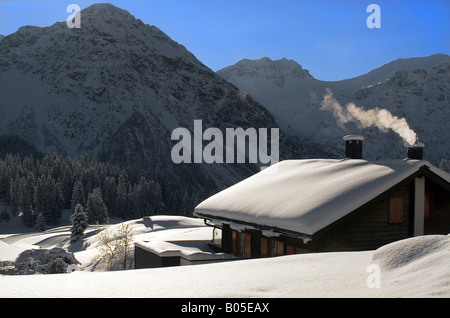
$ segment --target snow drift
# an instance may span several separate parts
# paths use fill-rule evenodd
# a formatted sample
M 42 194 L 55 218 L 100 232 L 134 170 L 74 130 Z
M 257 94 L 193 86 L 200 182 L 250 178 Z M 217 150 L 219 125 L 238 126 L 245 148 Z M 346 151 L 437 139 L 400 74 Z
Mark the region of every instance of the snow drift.
M 323 253 L 294 255 L 263 259 L 255 259 L 189 266 L 109 272 L 92 272 L 80 271 L 64 274 L 13 276 L 0 276 L 0 297 L 141 297 L 190 298 L 223 297 L 295 298 L 302 297 L 450 297 L 450 237 L 442 235 L 417 237 L 396 242 L 385 246 L 375 251 Z M 197 219 L 171 216 L 157 216 L 155 226 L 147 227 L 138 220 L 129 221 L 136 225 L 135 239 L 149 238 L 149 233 L 153 239 L 162 239 L 175 229 L 183 229 L 187 233 L 193 228 L 197 228 L 201 226 Z M 367 270 L 373 263 L 380 267 L 380 288 L 370 288 L 367 282 L 371 274 Z M 84 262 L 90 252 L 88 248 L 85 252 L 74 253 L 79 261 Z M 85 239 L 90 242 L 90 248 L 95 248 L 95 234 Z M 1 244 L 0 255 L 4 251 Z

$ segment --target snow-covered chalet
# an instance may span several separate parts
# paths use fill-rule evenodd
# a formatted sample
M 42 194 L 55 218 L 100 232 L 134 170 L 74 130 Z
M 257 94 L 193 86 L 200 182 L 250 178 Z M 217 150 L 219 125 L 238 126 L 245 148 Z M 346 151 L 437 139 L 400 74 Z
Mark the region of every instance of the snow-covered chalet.
M 423 160 L 423 143 L 408 145 L 406 159 L 369 161 L 361 158 L 363 137 L 352 135 L 344 137 L 346 144 L 346 159 L 318 159 L 282 161 L 206 199 L 195 208 L 194 215 L 204 219 L 206 224 L 221 230 L 221 237 L 215 240 L 224 252 L 247 258 L 266 257 L 298 253 L 334 251 L 353 251 L 374 249 L 397 240 L 428 234 L 450 234 L 450 174 Z

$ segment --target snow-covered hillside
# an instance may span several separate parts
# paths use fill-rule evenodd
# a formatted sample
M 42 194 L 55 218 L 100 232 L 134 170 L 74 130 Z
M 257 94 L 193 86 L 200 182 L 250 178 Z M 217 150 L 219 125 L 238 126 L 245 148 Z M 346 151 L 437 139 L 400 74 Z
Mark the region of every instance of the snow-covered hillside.
M 448 123 L 450 118 L 450 57 L 442 54 L 436 54 L 428 57 L 399 59 L 378 68 L 358 77 L 334 82 L 328 82 L 314 79 L 294 61 L 281 60 L 275 61 L 265 58 L 258 60 L 243 60 L 219 71 L 217 73 L 251 95 L 271 112 L 283 128 L 291 134 L 301 137 L 303 141 L 334 148 L 335 156 L 339 157 L 343 152 L 342 137 L 347 134 L 359 133 L 365 136 L 364 157 L 369 159 L 384 158 L 405 158 L 404 140 L 391 131 L 384 132 L 374 128 L 360 128 L 355 124 L 348 124 L 343 127 L 339 126 L 331 112 L 321 110 L 323 97 L 328 87 L 342 106 L 352 102 L 365 109 L 380 108 L 389 110 L 393 115 L 406 119 L 410 126 L 417 134 L 420 140 L 428 146 L 424 156 L 437 166 L 441 159 L 450 157 L 450 152 Z M 297 70 L 303 70 L 303 76 L 291 76 Z M 284 81 L 274 80 L 274 73 Z
M 71 228 L 69 219 L 71 211 L 66 209 L 59 225 L 42 232 L 37 232 L 25 226 L 20 217 L 12 217 L 10 221 L 0 223 L 0 264 L 11 262 L 24 259 L 23 255 L 29 256 L 27 251 L 36 250 L 51 250 L 57 248 L 61 248 L 73 254 L 78 263 L 78 270 L 87 271 L 100 271 L 104 270 L 96 256 L 100 255 L 99 244 L 99 234 L 106 229 L 112 233 L 123 224 L 129 225 L 133 230 L 133 241 L 147 241 L 158 242 L 174 240 L 187 240 L 192 239 L 210 241 L 212 233 L 211 227 L 205 226 L 203 219 L 178 216 L 155 216 L 150 219 L 140 219 L 123 222 L 112 219 L 109 225 L 92 225 L 87 228 L 82 239 L 74 243 L 70 243 Z
M 184 298 L 235 297 L 253 297 L 266 298 L 291 297 L 450 297 L 450 268 L 448 264 L 450 257 L 450 236 L 435 235 L 412 238 L 387 245 L 375 251 L 304 254 L 264 259 L 243 260 L 220 263 L 176 267 L 107 272 L 76 271 L 65 274 L 29 275 L 12 276 L 0 275 L 0 297 L 121 297 L 180 297 Z M 142 219 L 126 222 L 134 227 L 135 240 L 147 240 L 160 241 L 171 240 L 175 237 L 188 239 L 193 237 L 197 239 L 203 235 L 205 240 L 211 239 L 211 228 L 207 228 L 200 219 L 170 216 L 158 216 L 151 219 L 152 226 L 146 226 Z M 14 253 L 33 247 L 65 244 L 64 228 L 40 234 L 1 234 L 0 260 L 14 260 Z M 86 267 L 95 254 L 98 232 L 94 231 L 85 235 L 81 249 L 73 254 Z

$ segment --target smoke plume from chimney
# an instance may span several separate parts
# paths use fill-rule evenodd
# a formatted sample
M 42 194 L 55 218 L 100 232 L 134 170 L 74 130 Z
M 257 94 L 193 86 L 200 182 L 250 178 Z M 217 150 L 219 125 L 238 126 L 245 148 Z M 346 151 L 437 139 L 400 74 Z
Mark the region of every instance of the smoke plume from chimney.
M 352 122 L 357 124 L 359 128 L 366 128 L 375 126 L 376 127 L 383 131 L 392 130 L 402 137 L 404 141 L 412 145 L 417 142 L 417 135 L 409 126 L 405 118 L 400 118 L 391 114 L 388 110 L 378 108 L 366 110 L 351 103 L 347 104 L 344 109 L 334 97 L 331 90 L 327 89 L 323 100 L 321 109 L 324 110 L 332 111 L 339 125 L 343 128 L 346 123 Z

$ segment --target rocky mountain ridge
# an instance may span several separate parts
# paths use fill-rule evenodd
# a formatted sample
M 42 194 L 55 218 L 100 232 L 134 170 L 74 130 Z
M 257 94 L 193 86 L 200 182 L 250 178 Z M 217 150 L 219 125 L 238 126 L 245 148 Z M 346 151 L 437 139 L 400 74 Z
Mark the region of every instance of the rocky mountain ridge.
M 25 26 L 0 41 L 0 134 L 18 136 L 42 152 L 71 156 L 90 154 L 104 161 L 121 165 L 137 176 L 141 174 L 156 179 L 161 185 L 168 213 L 177 213 L 177 207 L 166 202 L 190 201 L 191 206 L 197 201 L 258 171 L 259 167 L 254 164 L 174 164 L 171 158 L 171 150 L 175 143 L 170 137 L 174 128 L 183 127 L 193 132 L 194 120 L 202 120 L 204 129 L 212 126 L 225 132 L 225 128 L 277 128 L 274 117 L 255 100 L 205 66 L 181 45 L 171 39 L 156 27 L 145 24 L 127 12 L 110 4 L 96 4 L 82 10 L 82 28 L 68 28 L 65 22 L 58 22 L 48 28 Z M 309 148 L 280 133 L 280 156 L 285 158 L 310 152 Z
M 359 133 L 366 137 L 364 144 L 364 156 L 369 159 L 384 158 L 404 158 L 406 154 L 402 139 L 391 131 L 381 131 L 376 128 L 360 128 L 357 123 L 340 126 L 332 113 L 322 110 L 323 97 L 328 88 L 343 107 L 350 102 L 366 110 L 378 108 L 388 110 L 395 116 L 406 119 L 412 129 L 417 133 L 419 140 L 423 141 L 427 147 L 425 154 L 427 159 L 438 165 L 441 159 L 450 157 L 448 123 L 450 119 L 450 56 L 442 54 L 436 54 L 427 57 L 403 59 L 398 59 L 358 77 L 334 82 L 322 81 L 312 78 L 290 78 L 280 86 L 275 83 L 264 72 L 269 66 L 261 67 L 261 60 L 244 60 L 221 70 L 217 73 L 251 95 L 272 113 L 281 127 L 287 132 L 308 142 L 326 147 L 333 147 L 329 150 L 339 155 L 343 151 L 342 135 Z M 272 61 L 273 66 L 280 61 Z M 287 69 L 286 74 L 292 73 Z

